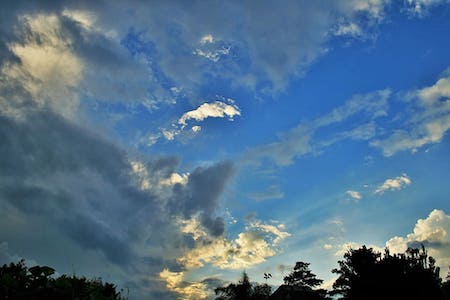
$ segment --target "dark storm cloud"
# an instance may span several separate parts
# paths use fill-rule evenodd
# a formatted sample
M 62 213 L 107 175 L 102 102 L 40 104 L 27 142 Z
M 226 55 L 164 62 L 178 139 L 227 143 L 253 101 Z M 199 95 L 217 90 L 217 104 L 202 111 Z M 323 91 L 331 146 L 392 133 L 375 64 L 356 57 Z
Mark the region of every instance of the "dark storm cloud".
M 201 211 L 201 222 L 204 227 L 208 229 L 211 234 L 215 236 L 221 235 L 225 229 L 224 220 L 220 217 L 214 217 L 214 212 L 219 203 L 220 196 L 223 191 L 228 180 L 233 173 L 233 167 L 231 162 L 225 162 L 208 167 L 200 167 L 196 169 L 190 174 L 188 183 L 184 186 L 179 184 L 174 187 L 175 196 L 170 203 L 170 209 L 173 211 L 180 211 L 187 218 Z
M 223 220 L 215 215 L 221 194 L 232 173 L 232 164 L 228 162 L 196 169 L 192 172 L 186 185 L 177 184 L 172 188 L 168 187 L 164 190 L 141 190 L 133 175 L 128 154 L 110 141 L 49 111 L 31 110 L 19 119 L 0 114 L 0 206 L 7 208 L 4 213 L 18 211 L 17 220 L 22 225 L 14 228 L 23 238 L 28 236 L 31 240 L 37 222 L 54 228 L 56 233 L 52 239 L 63 241 L 68 238 L 75 242 L 81 249 L 99 251 L 108 261 L 139 278 L 153 274 L 154 279 L 164 266 L 176 267 L 175 259 L 182 247 L 189 247 L 190 240 L 185 240 L 172 220 L 178 216 L 189 218 L 200 213 L 202 222 L 215 236 L 224 232 Z M 144 165 L 153 182 L 169 177 L 176 169 L 179 160 L 174 157 L 162 157 L 148 160 Z M 5 232 L 10 229 L 3 227 L 0 231 L 0 242 L 10 235 Z M 35 250 L 32 258 L 38 260 L 45 254 Z M 166 288 L 158 282 L 153 282 L 155 291 Z M 45 249 L 46 240 L 41 240 L 37 249 Z M 73 260 L 84 260 L 82 256 Z

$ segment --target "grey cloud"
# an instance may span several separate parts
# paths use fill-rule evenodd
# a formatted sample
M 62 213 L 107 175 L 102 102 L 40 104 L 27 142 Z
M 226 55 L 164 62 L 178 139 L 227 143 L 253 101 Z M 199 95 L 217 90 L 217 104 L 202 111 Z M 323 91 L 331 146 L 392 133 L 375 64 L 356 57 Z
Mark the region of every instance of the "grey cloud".
M 170 209 L 183 212 L 186 218 L 193 216 L 197 212 L 201 212 L 201 222 L 204 227 L 208 229 L 211 234 L 217 236 L 223 233 L 225 228 L 224 221 L 221 217 L 214 217 L 214 212 L 219 203 L 219 197 L 225 188 L 225 184 L 233 173 L 233 167 L 231 162 L 225 162 L 208 167 L 200 167 L 196 169 L 190 174 L 188 182 L 185 186 L 178 184 L 174 187 L 175 196 L 170 203 Z
M 93 220 L 86 216 L 78 215 L 75 218 L 63 221 L 60 225 L 64 226 L 68 235 L 75 240 L 82 246 L 88 249 L 95 249 L 100 248 L 105 254 L 110 261 L 122 265 L 129 264 L 132 258 L 132 254 L 127 241 L 122 240 L 113 232 L 111 232 L 101 224 Z
M 98 255 L 105 260 L 105 269 L 119 268 L 131 280 L 158 274 L 165 265 L 173 266 L 183 247 L 190 246 L 173 223 L 175 217 L 189 217 L 200 213 L 202 221 L 212 234 L 218 235 L 224 232 L 224 220 L 215 215 L 225 185 L 232 174 L 232 163 L 226 162 L 194 170 L 189 177 L 189 183 L 184 186 L 178 184 L 166 190 L 141 190 L 131 175 L 132 170 L 127 153 L 103 137 L 60 117 L 49 111 L 27 112 L 22 120 L 0 114 L 0 205 L 6 226 L 0 226 L 0 241 L 12 242 L 15 251 L 23 252 L 27 240 L 34 243 L 34 247 L 25 251 L 38 261 L 55 261 L 47 256 L 48 239 L 52 239 L 51 244 L 64 243 L 60 247 L 67 249 L 75 247 L 74 254 L 84 250 L 86 257 L 71 257 L 72 261 L 88 261 Z M 149 158 L 145 166 L 152 178 L 161 180 L 173 173 L 178 165 L 176 157 Z M 165 287 L 154 281 L 155 293 L 165 293 Z M 39 241 L 34 236 L 35 230 L 40 230 Z M 20 241 L 16 241 L 14 236 L 20 237 Z
M 56 3 L 41 0 L 38 4 L 27 1 L 16 1 L 2 4 L 5 29 L 0 33 L 3 40 L 0 49 L 7 49 L 6 44 L 18 38 L 11 29 L 17 24 L 16 15 L 38 13 L 55 13 L 59 15 L 64 31 L 73 41 L 72 50 L 96 71 L 86 71 L 82 90 L 95 99 L 114 99 L 120 101 L 136 100 L 152 107 L 161 102 L 172 102 L 177 96 L 166 90 L 173 85 L 184 88 L 184 93 L 195 102 L 203 84 L 212 78 L 229 80 L 233 86 L 246 87 L 255 91 L 276 92 L 284 89 L 292 77 L 303 75 L 307 66 L 324 52 L 324 44 L 329 37 L 329 31 L 342 19 L 362 22 L 361 14 L 366 14 L 368 19 L 381 18 L 372 11 L 382 11 L 387 3 L 381 2 L 371 5 L 358 5 L 359 0 L 348 3 L 321 1 L 290 1 L 281 3 L 274 1 L 255 2 L 229 1 L 215 1 L 211 2 L 193 1 L 188 5 L 178 1 L 116 1 L 112 2 L 92 1 L 60 1 Z M 231 50 L 222 59 L 212 62 L 194 54 L 200 45 L 200 38 L 210 33 L 217 44 Z M 60 16 L 64 9 L 86 11 L 94 15 L 97 31 L 87 30 L 70 18 Z M 131 56 L 120 41 L 133 31 L 141 34 L 138 43 L 151 45 L 151 49 L 142 48 L 135 56 Z M 117 38 L 108 37 L 108 32 L 116 32 Z

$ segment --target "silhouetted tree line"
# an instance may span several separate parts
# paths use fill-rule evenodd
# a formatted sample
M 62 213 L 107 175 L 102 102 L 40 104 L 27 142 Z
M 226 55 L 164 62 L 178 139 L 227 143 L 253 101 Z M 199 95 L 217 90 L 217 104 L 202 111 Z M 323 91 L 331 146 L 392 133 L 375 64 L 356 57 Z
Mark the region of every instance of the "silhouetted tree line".
M 4 264 L 0 269 L 0 299 L 27 300 L 42 300 L 46 299 L 53 300 L 77 299 L 90 300 L 121 300 L 126 298 L 121 296 L 121 293 L 116 291 L 116 285 L 107 282 L 103 283 L 101 279 L 87 279 L 84 277 L 71 276 L 63 275 L 53 279 L 52 275 L 56 272 L 53 268 L 46 266 L 35 266 L 28 269 L 23 259 L 17 263 Z
M 338 299 L 347 300 L 433 300 L 450 300 L 450 272 L 444 283 L 439 275 L 440 271 L 435 265 L 435 259 L 428 255 L 424 246 L 420 249 L 410 248 L 404 253 L 392 255 L 387 247 L 383 255 L 363 245 L 360 249 L 351 249 L 344 254 L 343 260 L 338 261 L 339 267 L 331 271 L 339 276 L 334 283 L 331 292 L 318 288 L 323 282 L 309 268 L 310 264 L 300 261 L 296 263 L 291 273 L 284 277 L 284 283 L 273 294 L 270 285 L 266 284 L 251 283 L 245 271 L 242 278 L 238 283 L 232 283 L 224 287 L 218 287 L 215 291 L 217 296 L 216 300 L 239 300 L 254 299 L 287 300 L 291 299 L 308 300 Z M 269 276 L 266 272 L 263 277 L 267 280 Z
M 296 263 L 293 269 L 284 279 L 284 283 L 274 293 L 266 281 L 273 276 L 269 273 L 264 273 L 265 284 L 250 282 L 248 275 L 244 272 L 240 282 L 215 288 L 216 300 L 288 300 L 292 299 L 307 300 L 339 299 L 346 300 L 407 300 L 450 300 L 450 273 L 443 282 L 439 275 L 440 271 L 435 264 L 435 259 L 428 255 L 425 248 L 418 249 L 410 248 L 404 253 L 392 255 L 387 248 L 382 254 L 364 246 L 356 250 L 351 249 L 345 253 L 343 259 L 338 262 L 339 267 L 331 271 L 339 276 L 333 284 L 333 289 L 329 291 L 319 288 L 323 281 L 316 276 L 309 268 L 310 264 L 300 261 Z M 0 267 L 0 299 L 36 299 L 62 299 L 121 300 L 126 299 L 116 289 L 115 284 L 104 282 L 100 279 L 88 279 L 81 277 L 64 275 L 54 278 L 55 269 L 45 266 L 27 267 L 22 259 L 21 261 Z

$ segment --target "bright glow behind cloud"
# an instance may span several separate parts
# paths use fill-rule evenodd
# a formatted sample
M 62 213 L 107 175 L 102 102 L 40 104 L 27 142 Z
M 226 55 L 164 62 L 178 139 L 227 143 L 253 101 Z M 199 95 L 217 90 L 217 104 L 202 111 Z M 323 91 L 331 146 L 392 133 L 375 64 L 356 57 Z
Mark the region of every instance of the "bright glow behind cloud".
M 413 232 L 406 235 L 406 237 L 401 237 L 397 236 L 390 239 L 386 242 L 386 246 L 394 253 L 400 253 L 405 251 L 409 247 L 418 248 L 423 244 L 427 249 L 430 255 L 435 258 L 439 267 L 441 267 L 441 276 L 445 276 L 450 264 L 450 215 L 447 215 L 444 211 L 435 209 L 424 219 L 419 219 L 413 228 Z

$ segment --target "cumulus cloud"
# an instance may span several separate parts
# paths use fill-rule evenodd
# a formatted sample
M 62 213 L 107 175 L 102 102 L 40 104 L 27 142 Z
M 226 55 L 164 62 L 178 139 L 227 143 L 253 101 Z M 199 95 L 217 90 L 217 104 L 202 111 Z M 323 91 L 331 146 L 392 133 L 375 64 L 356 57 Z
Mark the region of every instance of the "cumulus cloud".
M 194 246 L 189 249 L 182 255 L 178 257 L 177 261 L 184 269 L 184 271 L 174 272 L 166 268 L 159 273 L 159 277 L 165 281 L 167 288 L 175 292 L 184 299 L 204 299 L 211 293 L 212 289 L 207 283 L 208 280 L 189 282 L 184 280 L 185 274 L 195 269 L 203 267 L 207 264 L 223 269 L 229 269 L 233 270 L 247 268 L 254 266 L 263 262 L 268 258 L 274 256 L 279 252 L 278 245 L 286 238 L 290 236 L 289 232 L 284 231 L 284 224 L 275 222 L 271 224 L 265 223 L 258 220 L 253 220 L 246 226 L 246 230 L 238 234 L 235 239 L 229 239 L 223 236 L 213 237 L 207 234 L 206 230 L 201 223 L 200 217 L 196 216 L 189 219 L 179 219 L 177 222 L 180 232 L 192 237 L 194 241 Z M 214 287 L 219 285 L 216 279 Z
M 175 139 L 175 137 L 181 134 L 189 121 L 193 120 L 197 122 L 201 122 L 209 118 L 223 118 L 227 117 L 231 122 L 235 116 L 240 116 L 241 112 L 238 106 L 233 103 L 235 102 L 231 99 L 228 99 L 229 104 L 219 101 L 208 103 L 203 103 L 197 108 L 193 110 L 187 112 L 182 115 L 178 120 L 176 124 L 172 124 L 171 129 L 162 129 L 162 134 L 167 140 L 171 141 Z M 199 125 L 195 125 L 190 128 L 193 134 L 197 133 L 203 128 Z
M 184 280 L 185 275 L 184 272 L 172 272 L 167 269 L 160 272 L 159 277 L 166 282 L 166 286 L 169 290 L 173 291 L 179 295 L 178 299 L 183 299 L 187 300 L 192 299 L 204 299 L 211 294 L 211 291 L 208 292 L 207 288 L 207 284 L 203 282 L 188 282 Z
M 179 124 L 184 128 L 187 124 L 188 120 L 202 121 L 208 118 L 222 118 L 227 117 L 232 121 L 234 116 L 240 116 L 241 113 L 239 109 L 236 105 L 228 104 L 218 101 L 211 103 L 205 103 L 201 105 L 196 109 L 185 113 L 182 116 L 178 121 L 178 125 Z
M 407 186 L 411 184 L 411 181 L 407 174 L 401 174 L 403 175 L 393 178 L 389 178 L 384 181 L 384 183 L 379 186 L 375 191 L 376 194 L 382 194 L 387 191 L 394 191 L 403 189 Z
M 43 108 L 49 107 L 67 117 L 73 117 L 79 105 L 78 93 L 76 91 L 82 77 L 83 68 L 83 61 L 72 51 L 73 43 L 69 34 L 65 34 L 61 20 L 55 15 L 25 15 L 18 18 L 23 25 L 21 34 L 23 37 L 20 42 L 12 42 L 8 44 L 9 50 L 20 60 L 20 64 L 15 62 L 10 62 L 3 64 L 0 72 L 6 80 L 2 80 L 2 91 L 10 88 L 13 82 L 22 87 L 29 97 L 20 99 L 16 97 L 9 98 L 9 93 L 1 95 L 0 106 L 3 112 L 7 112 L 11 115 L 20 115 L 22 107 L 27 103 L 20 103 L 26 99 L 33 101 L 36 106 Z
M 123 284 L 126 280 L 137 284 L 134 292 L 139 293 L 143 287 L 135 282 L 152 274 L 160 274 L 163 258 L 176 266 L 176 258 L 184 251 L 182 234 L 173 224 L 173 219 L 199 216 L 200 223 L 208 234 L 219 235 L 224 231 L 224 220 L 215 214 L 226 183 L 232 174 L 232 164 L 228 162 L 193 169 L 189 174 L 176 172 L 178 160 L 172 157 L 155 158 L 145 162 L 135 159 L 130 159 L 123 149 L 94 133 L 48 111 L 27 113 L 26 120 L 18 119 L 0 114 L 0 127 L 1 149 L 0 164 L 2 168 L 0 194 L 0 234 L 7 241 L 14 241 L 9 248 L 20 255 L 41 262 L 54 261 L 56 254 L 39 243 L 50 240 L 54 248 L 72 255 L 72 261 L 77 261 L 81 272 L 99 276 L 98 270 L 109 268 L 114 271 L 114 281 Z M 62 254 L 55 266 L 62 272 L 70 272 L 70 266 L 65 262 Z M 148 282 L 154 286 L 153 293 L 161 292 L 164 288 L 158 286 L 158 282 Z M 37 234 L 35 228 L 48 228 Z M 40 247 L 28 247 L 34 241 Z M 143 261 L 147 261 L 145 270 L 141 268 Z
M 282 230 L 283 226 L 263 223 L 259 221 L 253 221 L 247 226 L 246 231 L 239 233 L 237 238 L 232 240 L 222 237 L 211 239 L 202 235 L 197 241 L 196 246 L 177 259 L 184 266 L 189 269 L 202 267 L 205 264 L 211 264 L 222 269 L 240 269 L 248 267 L 264 262 L 268 258 L 278 253 L 276 247 L 279 243 L 290 235 L 290 234 Z M 194 232 L 198 232 L 197 228 Z
M 397 253 L 404 252 L 409 247 L 418 248 L 423 244 L 427 249 L 430 256 L 433 256 L 436 260 L 437 264 L 441 269 L 441 276 L 445 276 L 450 262 L 450 215 L 448 215 L 442 210 L 433 209 L 426 218 L 418 220 L 414 227 L 412 232 L 408 234 L 404 237 L 396 236 L 390 239 L 386 243 L 386 245 L 392 252 Z

